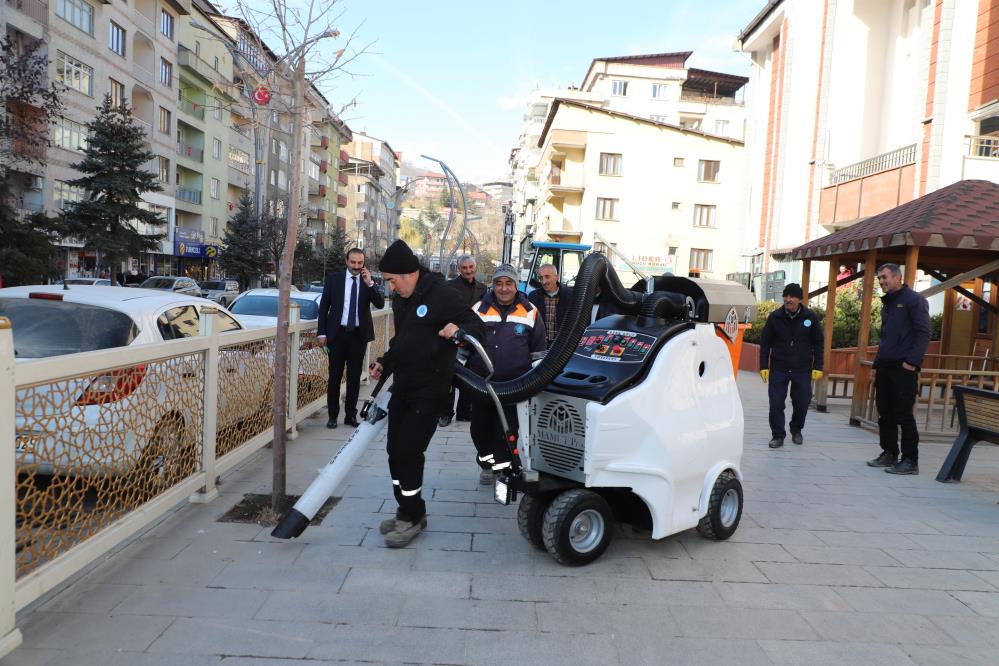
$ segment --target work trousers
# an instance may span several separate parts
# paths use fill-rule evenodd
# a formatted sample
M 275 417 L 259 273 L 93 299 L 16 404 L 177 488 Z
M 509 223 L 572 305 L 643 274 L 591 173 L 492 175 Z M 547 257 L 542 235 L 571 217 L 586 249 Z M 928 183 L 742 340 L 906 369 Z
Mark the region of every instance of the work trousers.
M 426 513 L 426 506 L 421 494 L 425 461 L 425 452 L 437 427 L 440 413 L 439 400 L 433 401 L 427 399 L 393 395 L 389 402 L 387 444 L 388 462 L 393 485 L 393 490 L 398 506 L 396 515 L 398 519 L 413 522 L 419 521 Z
M 346 392 L 344 402 L 344 411 L 347 418 L 356 417 L 362 366 L 367 343 L 363 341 L 359 329 L 349 332 L 343 326 L 339 326 L 330 343 L 328 389 L 327 394 L 329 418 L 334 421 L 338 418 L 341 384 L 346 367 Z
M 466 391 L 460 390 L 452 383 L 449 392 L 447 403 L 447 408 L 442 416 L 453 417 L 463 420 L 469 420 L 471 412 L 471 401 Z M 457 393 L 457 405 L 455 405 L 455 396 Z
M 768 385 L 769 403 L 769 421 L 773 439 L 786 437 L 785 424 L 785 404 L 788 394 L 788 387 L 790 383 L 790 393 L 792 404 L 792 416 L 790 422 L 790 431 L 799 433 L 804 427 L 808 407 L 812 398 L 811 377 L 811 370 L 803 370 L 787 371 L 773 369 L 770 373 Z
M 484 401 L 474 400 L 471 407 L 471 416 L 470 433 L 477 452 L 477 462 L 480 468 L 499 471 L 510 466 L 511 456 L 499 416 L 493 403 Z M 516 433 L 519 423 L 517 415 L 516 405 L 504 405 L 503 410 L 510 428 Z
M 913 411 L 918 388 L 918 373 L 904 368 L 899 365 L 880 366 L 876 368 L 876 404 L 879 414 L 878 420 L 880 444 L 884 452 L 897 457 L 899 453 L 898 432 L 901 428 L 901 456 L 918 463 L 918 448 L 919 436 Z

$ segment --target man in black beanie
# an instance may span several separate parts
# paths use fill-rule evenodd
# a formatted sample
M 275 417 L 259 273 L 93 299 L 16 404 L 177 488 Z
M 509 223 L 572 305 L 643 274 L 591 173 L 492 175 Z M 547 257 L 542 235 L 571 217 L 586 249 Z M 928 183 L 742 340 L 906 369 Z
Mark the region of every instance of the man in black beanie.
M 802 431 L 812 394 L 812 381 L 822 377 L 823 364 L 824 336 L 821 323 L 813 311 L 802 305 L 804 294 L 799 284 L 789 283 L 783 291 L 783 306 L 770 313 L 762 332 L 760 342 L 760 374 L 764 383 L 769 383 L 769 420 L 772 436 L 768 447 L 777 448 L 783 446 L 786 433 L 784 415 L 789 383 L 793 410 L 790 425 L 792 441 L 799 445 L 803 443 Z
M 450 341 L 459 328 L 483 341 L 485 336 L 485 327 L 475 311 L 468 307 L 445 282 L 443 276 L 420 266 L 419 261 L 405 242 L 397 240 L 388 247 L 378 266 L 388 285 L 397 293 L 392 302 L 395 335 L 390 342 L 388 352 L 370 367 L 370 375 L 377 380 L 384 373 L 394 374 L 388 417 L 387 449 L 394 494 L 398 505 L 396 517 L 382 522 L 380 527 L 387 547 L 396 548 L 407 546 L 426 526 L 426 506 L 421 494 L 426 449 L 437 427 L 439 415 L 443 412 L 455 368 L 456 346 Z

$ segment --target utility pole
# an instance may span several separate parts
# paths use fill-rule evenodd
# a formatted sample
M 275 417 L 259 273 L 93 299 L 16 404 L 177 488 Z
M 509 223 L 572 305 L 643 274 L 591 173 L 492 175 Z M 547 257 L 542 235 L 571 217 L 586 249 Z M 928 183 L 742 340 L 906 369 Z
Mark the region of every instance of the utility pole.
M 510 263 L 512 259 L 512 247 L 514 232 L 514 225 L 515 217 L 513 211 L 512 201 L 502 205 L 502 210 L 504 214 L 504 237 L 502 253 L 502 263 Z

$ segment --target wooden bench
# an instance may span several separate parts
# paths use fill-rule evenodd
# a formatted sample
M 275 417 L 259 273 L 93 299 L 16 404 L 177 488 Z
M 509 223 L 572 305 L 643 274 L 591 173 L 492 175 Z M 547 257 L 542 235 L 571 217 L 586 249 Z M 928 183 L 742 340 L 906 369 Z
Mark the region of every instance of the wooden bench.
M 959 420 L 960 430 L 949 453 L 936 478 L 940 482 L 960 482 L 974 444 L 981 442 L 999 443 L 999 392 L 964 386 L 954 386 L 955 406 Z

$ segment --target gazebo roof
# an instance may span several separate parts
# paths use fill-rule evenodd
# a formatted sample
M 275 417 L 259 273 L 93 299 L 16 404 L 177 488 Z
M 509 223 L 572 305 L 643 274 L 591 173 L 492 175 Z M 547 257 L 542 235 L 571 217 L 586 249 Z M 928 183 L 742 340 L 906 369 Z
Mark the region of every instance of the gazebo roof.
M 999 251 L 999 184 L 981 180 L 963 180 L 919 198 L 795 248 L 790 255 L 793 260 L 814 259 L 859 253 L 874 249 L 911 246 L 986 251 Z

